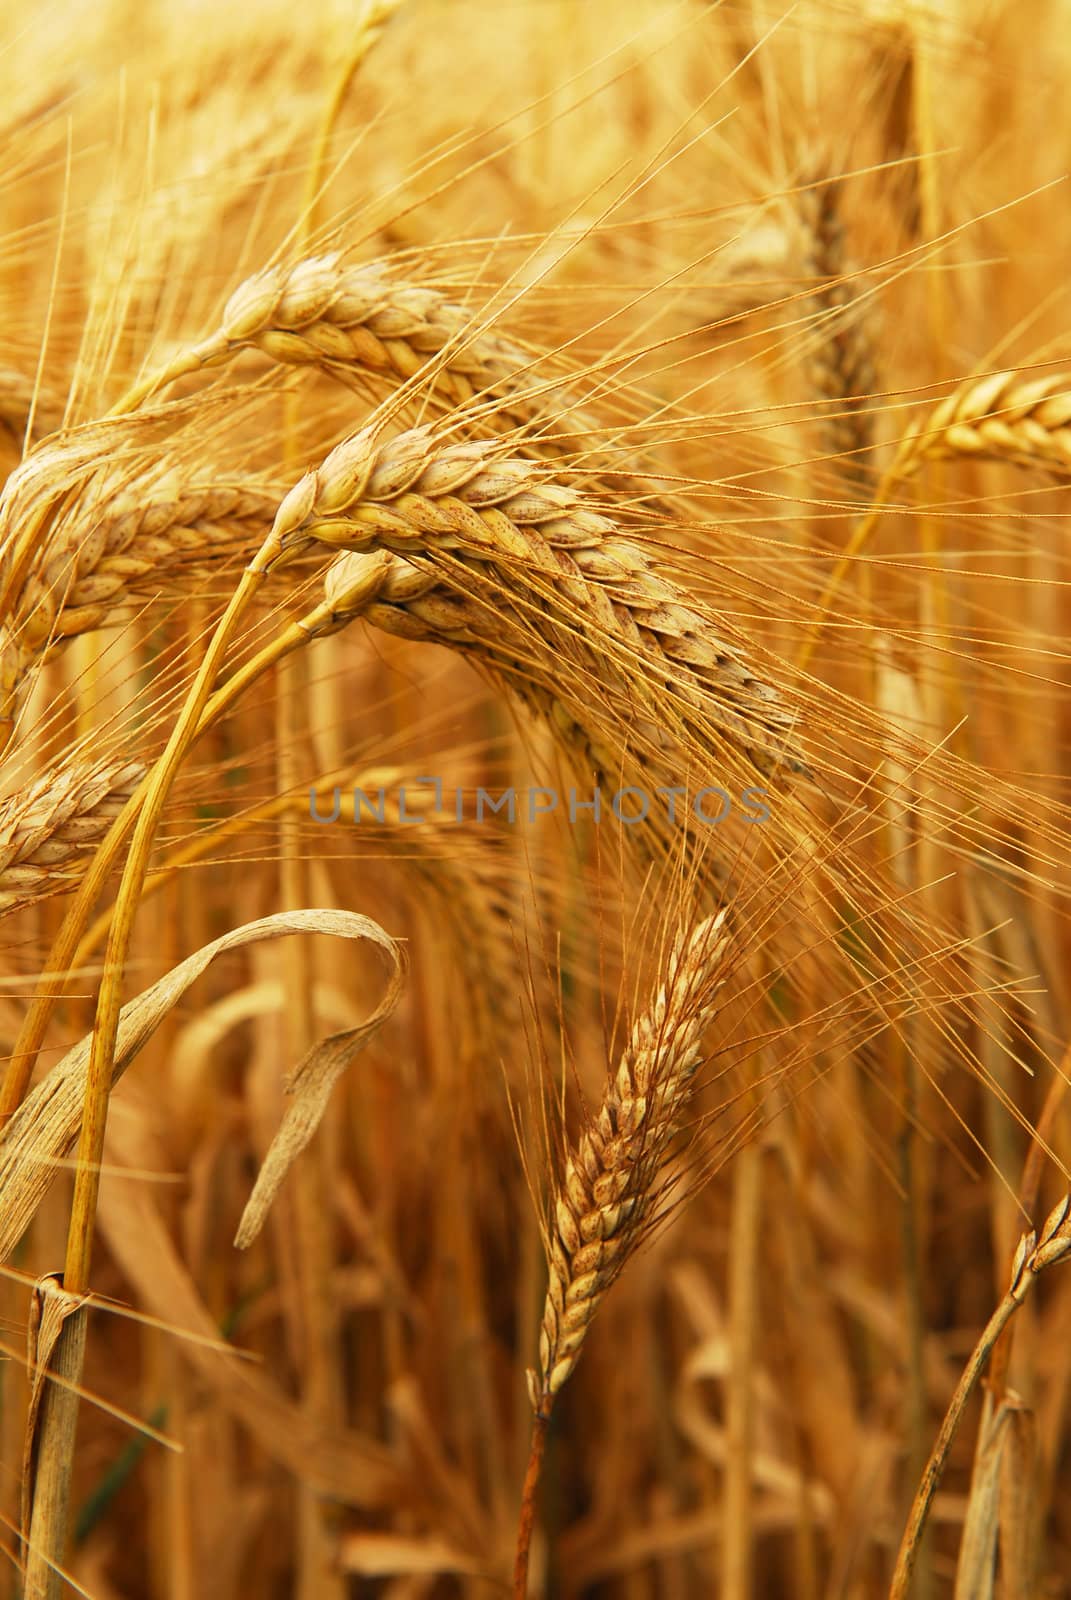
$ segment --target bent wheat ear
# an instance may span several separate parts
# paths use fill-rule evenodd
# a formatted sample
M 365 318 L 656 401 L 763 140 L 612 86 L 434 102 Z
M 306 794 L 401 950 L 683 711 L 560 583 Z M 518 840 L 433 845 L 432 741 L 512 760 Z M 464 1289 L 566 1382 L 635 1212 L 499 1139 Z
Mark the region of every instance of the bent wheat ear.
M 71 766 L 41 775 L 23 791 L 0 802 L 0 916 L 40 896 L 69 887 L 85 858 L 101 840 L 143 775 L 143 767 L 138 761 L 90 766 Z
M 228 556 L 249 549 L 270 525 L 279 497 L 261 483 L 191 483 L 178 468 L 156 467 L 147 471 L 98 470 L 94 461 L 78 460 L 87 470 L 65 496 L 57 495 L 50 520 L 38 530 L 29 559 L 14 576 L 0 632 L 0 714 L 10 716 L 27 673 L 63 640 L 119 620 L 132 603 L 155 594 L 181 595 L 192 579 L 212 571 Z M 37 454 L 11 477 L 0 502 L 0 557 L 5 574 L 11 570 L 27 500 L 48 464 L 46 451 Z
M 406 559 L 404 569 L 378 559 L 375 570 L 350 571 L 364 604 L 379 600 L 376 621 L 387 626 L 386 606 L 393 604 L 394 631 L 441 639 L 471 651 L 564 730 L 583 729 L 600 767 L 612 772 L 628 743 L 654 761 L 677 763 L 677 779 L 689 757 L 738 752 L 765 773 L 779 764 L 804 772 L 807 766 L 787 744 L 794 717 L 773 686 L 761 681 L 710 615 L 655 568 L 651 553 L 621 535 L 610 518 L 587 509 L 577 491 L 533 462 L 503 455 L 502 447 L 483 441 L 444 444 L 427 429 L 414 429 L 387 442 L 369 428 L 345 441 L 292 489 L 279 508 L 272 534 L 284 553 L 301 554 L 317 541 L 359 552 L 391 552 Z
M 618 1066 L 608 1082 L 599 1111 L 566 1155 L 563 1172 L 554 1192 L 546 1240 L 550 1275 L 542 1320 L 539 1374 L 529 1373 L 529 1390 L 537 1415 L 547 1415 L 554 1396 L 574 1370 L 589 1325 L 604 1296 L 656 1214 L 662 1189 L 659 1178 L 694 1087 L 696 1071 L 703 1059 L 702 1036 L 715 1015 L 725 976 L 729 936 L 724 909 L 676 940 L 663 981 L 646 1010 L 637 1018 Z
M 924 460 L 968 456 L 989 460 L 1005 460 L 1026 466 L 1043 467 L 1063 475 L 1071 472 L 1071 374 L 1065 372 L 1030 378 L 1012 370 L 964 383 L 935 407 L 921 432 L 907 442 L 902 471 L 906 474 Z
M 473 314 L 434 288 L 400 280 L 380 263 L 344 266 L 334 253 L 260 271 L 242 283 L 227 302 L 218 331 L 176 355 L 145 387 L 141 397 L 158 392 L 179 377 L 222 364 L 242 349 L 256 349 L 280 364 L 317 367 L 339 378 L 385 379 L 393 385 L 416 376 L 429 362 L 437 361 L 439 398 L 458 406 L 482 391 L 497 396 L 500 410 L 518 423 L 546 414 L 548 403 L 543 386 L 529 374 L 534 358 L 520 346 L 493 332 L 475 332 Z M 557 394 L 552 403 L 555 415 L 570 409 L 570 401 Z
M 580 452 L 588 474 L 596 473 L 617 489 L 623 484 L 622 457 L 606 450 L 607 424 L 591 413 L 591 397 L 578 393 L 575 380 L 538 371 L 544 352 L 529 350 L 492 329 L 481 328 L 477 314 L 430 286 L 403 281 L 380 262 L 346 266 L 333 253 L 263 270 L 242 283 L 227 302 L 217 332 L 182 351 L 134 392 L 123 409 L 157 393 L 179 378 L 222 365 L 243 350 L 254 349 L 280 365 L 316 368 L 343 382 L 396 395 L 398 385 L 425 374 L 420 394 L 422 405 L 430 395 L 441 407 L 457 408 L 479 396 L 494 401 L 487 427 L 542 429 L 538 453 Z M 633 473 L 628 480 L 631 492 L 655 503 L 662 490 Z M 531 437 L 517 448 L 532 449 Z

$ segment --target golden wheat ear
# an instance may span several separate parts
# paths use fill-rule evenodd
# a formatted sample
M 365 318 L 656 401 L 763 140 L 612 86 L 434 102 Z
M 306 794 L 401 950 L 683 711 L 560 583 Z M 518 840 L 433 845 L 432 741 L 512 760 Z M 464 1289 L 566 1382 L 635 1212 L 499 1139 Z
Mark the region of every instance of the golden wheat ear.
M 905 474 L 926 460 L 971 457 L 981 460 L 1008 461 L 1022 466 L 1043 468 L 1062 476 L 1071 471 L 1071 375 L 1066 371 L 1033 376 L 1015 371 L 1004 371 L 965 381 L 934 408 L 920 433 L 909 441 L 902 469 Z
M 678 775 L 698 753 L 735 752 L 764 773 L 778 764 L 801 773 L 807 766 L 791 744 L 794 716 L 773 685 L 766 683 L 691 597 L 659 572 L 648 549 L 623 536 L 610 518 L 585 506 L 582 494 L 568 480 L 531 461 L 506 455 L 499 441 L 448 442 L 421 428 L 384 441 L 373 425 L 346 440 L 295 485 L 280 506 L 272 534 L 284 552 L 299 554 L 316 541 L 355 551 L 389 551 L 409 562 L 409 570 L 383 568 L 382 622 L 392 587 L 412 628 L 474 646 L 523 698 L 535 700 L 561 727 L 582 730 L 600 768 L 614 770 L 625 729 L 646 757 L 667 762 Z
M 522 1493 L 513 1582 L 515 1600 L 526 1596 L 529 1551 L 535 1518 L 535 1504 L 549 1420 L 556 1396 L 576 1366 L 589 1326 L 606 1294 L 660 1214 L 667 1159 L 694 1090 L 697 1071 L 704 1058 L 703 1037 L 719 1008 L 719 996 L 728 975 L 727 956 L 731 941 L 726 909 L 677 934 L 660 983 L 634 1022 L 617 1066 L 609 1075 L 597 1113 L 568 1148 L 553 1187 L 543 1231 L 549 1274 L 539 1341 L 539 1369 L 525 1372 L 534 1417 L 530 1455 Z
M 546 1239 L 550 1278 L 542 1318 L 539 1373 L 529 1371 L 529 1391 L 536 1414 L 547 1414 L 554 1396 L 574 1370 L 590 1321 L 657 1213 L 666 1158 L 689 1102 L 704 1055 L 703 1038 L 719 1007 L 731 938 L 725 909 L 677 937 L 668 959 L 663 980 L 635 1023 L 616 1069 L 609 1077 L 598 1112 L 568 1151 L 552 1199 Z
M 873 416 L 865 407 L 876 385 L 872 311 L 861 299 L 846 250 L 839 180 L 831 172 L 827 159 L 810 156 L 796 201 L 802 268 L 814 284 L 812 295 L 816 321 L 804 353 L 807 376 L 816 394 L 825 403 L 821 429 L 826 444 L 849 480 L 863 480 L 868 455 L 874 444 Z
M 86 859 L 106 833 L 145 772 L 141 761 L 121 761 L 62 765 L 44 773 L 0 803 L 0 916 L 44 895 L 71 887 Z

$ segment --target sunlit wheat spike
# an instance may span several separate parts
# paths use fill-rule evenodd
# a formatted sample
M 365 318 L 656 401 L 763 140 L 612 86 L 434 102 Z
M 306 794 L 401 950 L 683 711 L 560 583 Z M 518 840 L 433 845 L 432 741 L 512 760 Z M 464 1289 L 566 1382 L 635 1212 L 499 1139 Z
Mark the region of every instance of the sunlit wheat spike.
M 1071 472 L 1071 374 L 1063 372 L 1033 377 L 1018 371 L 1004 371 L 963 383 L 933 409 L 920 430 L 909 439 L 904 458 L 905 472 L 927 459 L 969 457 L 1043 467 L 1062 475 Z
M 484 413 L 487 427 L 525 429 L 523 448 L 531 453 L 558 455 L 566 450 L 582 452 L 586 474 L 618 488 L 629 464 L 623 448 L 608 448 L 609 423 L 600 417 L 578 379 L 539 371 L 541 354 L 480 323 L 480 314 L 430 285 L 405 280 L 381 262 L 345 265 L 337 254 L 325 254 L 264 269 L 240 284 L 227 302 L 217 331 L 184 349 L 133 393 L 139 402 L 181 377 L 222 365 L 242 350 L 254 349 L 279 365 L 314 368 L 362 388 L 370 385 L 396 398 L 400 384 L 426 376 L 418 391 L 422 405 L 432 396 L 439 406 L 458 408 L 478 397 L 489 402 Z M 662 489 L 631 472 L 631 493 L 657 504 Z
M 430 362 L 436 362 L 436 386 L 440 399 L 456 406 L 483 392 L 496 397 L 496 411 L 513 422 L 525 423 L 552 415 L 559 428 L 566 417 L 573 429 L 597 426 L 587 417 L 574 415 L 581 397 L 552 391 L 532 373 L 533 355 L 495 330 L 480 329 L 474 312 L 431 286 L 406 281 L 380 262 L 345 265 L 337 254 L 325 254 L 265 269 L 243 282 L 228 299 L 217 331 L 179 353 L 145 387 L 156 393 L 178 377 L 224 363 L 241 349 L 256 349 L 279 364 L 318 367 L 339 377 L 380 378 L 394 385 L 418 375 Z

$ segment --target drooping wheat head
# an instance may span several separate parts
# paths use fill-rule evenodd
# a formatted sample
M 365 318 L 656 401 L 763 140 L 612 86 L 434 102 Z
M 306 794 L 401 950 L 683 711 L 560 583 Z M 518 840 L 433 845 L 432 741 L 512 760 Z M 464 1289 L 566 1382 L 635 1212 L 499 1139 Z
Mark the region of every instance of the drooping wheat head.
M 489 670 L 565 730 L 582 729 L 599 769 L 612 774 L 621 762 L 623 738 L 663 773 L 706 752 L 711 760 L 743 756 L 754 770 L 806 769 L 793 740 L 793 714 L 776 690 L 749 668 L 742 651 L 671 579 L 658 573 L 655 556 L 634 540 L 623 538 L 609 517 L 585 508 L 580 493 L 532 462 L 505 455 L 500 443 L 445 443 L 421 428 L 385 442 L 370 428 L 345 441 L 290 491 L 280 507 L 274 530 L 285 552 L 302 553 L 313 540 L 356 551 L 388 551 L 403 558 L 404 566 L 377 562 L 379 621 L 411 636 L 443 638 L 479 655 Z

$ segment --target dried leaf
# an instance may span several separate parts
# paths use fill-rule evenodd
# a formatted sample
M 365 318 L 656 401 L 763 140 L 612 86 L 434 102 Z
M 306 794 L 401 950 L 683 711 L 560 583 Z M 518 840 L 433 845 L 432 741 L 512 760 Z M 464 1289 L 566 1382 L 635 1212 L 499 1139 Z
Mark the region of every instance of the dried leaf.
M 9 1124 L 0 1143 L 0 1262 L 9 1258 L 56 1174 L 56 1163 L 71 1151 L 79 1134 L 92 1034 L 87 1035 L 61 1059 L 26 1099 Z M 218 955 L 260 941 L 295 933 L 320 933 L 342 938 L 370 940 L 390 956 L 394 970 L 388 994 L 372 1018 L 352 1035 L 336 1035 L 327 1045 L 344 1051 L 339 1041 L 356 1038 L 353 1051 L 361 1047 L 371 1028 L 378 1027 L 396 1001 L 402 970 L 400 949 L 378 925 L 360 914 L 332 909 L 308 909 L 274 914 L 240 927 L 207 944 L 122 1008 L 113 1072 L 115 1083 L 171 1010 Z
M 315 1045 L 291 1074 L 286 1089 L 295 1096 L 267 1153 L 239 1225 L 234 1244 L 245 1249 L 258 1235 L 272 1202 L 290 1166 L 312 1138 L 322 1118 L 336 1081 L 396 1008 L 404 979 L 404 968 L 399 948 L 376 924 L 364 918 L 366 925 L 364 936 L 376 942 L 387 955 L 393 967 L 388 989 L 376 1011 L 359 1027 L 333 1035 Z
M 1036 1592 L 1035 1571 L 1038 1553 L 1034 1520 L 1038 1505 L 1037 1464 L 1037 1426 L 1033 1411 L 1024 1404 L 1009 1405 L 1007 1436 L 1002 1465 L 999 1510 L 999 1532 L 1001 1600 L 1028 1600 Z
M 100 1194 L 100 1223 L 110 1251 L 143 1307 L 176 1330 L 178 1351 L 209 1388 L 218 1406 L 238 1420 L 267 1456 L 324 1495 L 355 1506 L 376 1507 L 396 1502 L 406 1489 L 402 1461 L 375 1438 L 344 1425 L 341 1419 L 328 1425 L 288 1397 L 267 1373 L 257 1369 L 236 1350 L 232 1355 L 220 1349 L 218 1323 L 205 1304 L 163 1220 L 153 1192 L 144 1185 L 106 1179 Z M 138 1125 L 130 1118 L 117 1115 L 109 1120 L 106 1149 L 110 1168 L 141 1168 L 145 1153 L 138 1143 Z
M 956 1575 L 955 1600 L 992 1600 L 993 1595 L 1002 1461 L 1008 1434 L 1009 1405 L 1003 1401 L 993 1414 L 986 1413 L 985 1436 L 978 1447 L 961 1542 Z

